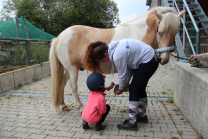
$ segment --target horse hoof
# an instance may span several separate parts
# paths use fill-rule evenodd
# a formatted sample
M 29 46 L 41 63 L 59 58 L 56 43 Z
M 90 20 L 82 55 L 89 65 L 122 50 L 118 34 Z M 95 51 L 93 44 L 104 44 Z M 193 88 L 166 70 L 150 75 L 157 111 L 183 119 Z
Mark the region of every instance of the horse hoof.
M 62 110 L 65 111 L 70 111 L 71 110 L 68 106 L 64 106 L 63 108 L 62 106 Z

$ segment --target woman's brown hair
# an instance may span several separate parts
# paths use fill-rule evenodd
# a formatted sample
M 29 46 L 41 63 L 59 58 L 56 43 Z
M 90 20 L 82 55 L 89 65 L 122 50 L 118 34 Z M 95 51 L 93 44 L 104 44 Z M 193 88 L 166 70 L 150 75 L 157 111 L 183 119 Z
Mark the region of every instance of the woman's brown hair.
M 101 70 L 99 61 L 105 57 L 105 55 L 104 54 L 108 52 L 108 47 L 106 43 L 99 41 L 95 42 L 94 42 L 89 45 L 85 55 L 84 62 L 84 67 L 88 70 L 95 72 L 99 72 L 102 73 L 102 70 Z

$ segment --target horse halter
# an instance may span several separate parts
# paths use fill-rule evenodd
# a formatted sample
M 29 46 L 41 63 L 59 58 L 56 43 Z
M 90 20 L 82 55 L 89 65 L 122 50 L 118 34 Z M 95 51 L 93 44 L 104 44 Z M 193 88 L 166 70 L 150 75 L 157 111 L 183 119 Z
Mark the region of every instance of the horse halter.
M 156 47 L 155 52 L 156 54 L 165 52 L 170 51 L 171 51 L 171 52 L 175 50 L 175 46 L 174 45 L 175 43 L 171 46 L 163 48 L 159 48 L 158 43 L 158 41 L 157 36 L 159 32 L 158 33 L 159 27 L 159 22 L 157 22 L 156 35 Z M 166 11 L 162 14 L 165 14 L 169 12 L 172 12 L 170 11 Z

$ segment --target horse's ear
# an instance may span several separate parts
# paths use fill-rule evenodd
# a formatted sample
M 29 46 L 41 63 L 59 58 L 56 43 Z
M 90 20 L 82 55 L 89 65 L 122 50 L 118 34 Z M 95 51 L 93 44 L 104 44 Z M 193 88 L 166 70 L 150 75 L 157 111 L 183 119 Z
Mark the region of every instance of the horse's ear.
M 154 13 L 158 19 L 159 20 L 161 21 L 162 19 L 162 15 L 158 14 L 154 12 Z
M 183 16 L 186 11 L 187 10 L 182 10 L 184 11 L 182 11 L 177 15 L 181 18 Z

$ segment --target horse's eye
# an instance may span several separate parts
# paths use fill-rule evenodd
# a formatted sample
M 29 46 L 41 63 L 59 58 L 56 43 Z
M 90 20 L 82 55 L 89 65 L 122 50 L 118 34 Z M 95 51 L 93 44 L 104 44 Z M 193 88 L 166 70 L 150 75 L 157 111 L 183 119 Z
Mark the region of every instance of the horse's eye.
M 159 32 L 159 35 L 162 36 L 162 32 Z

